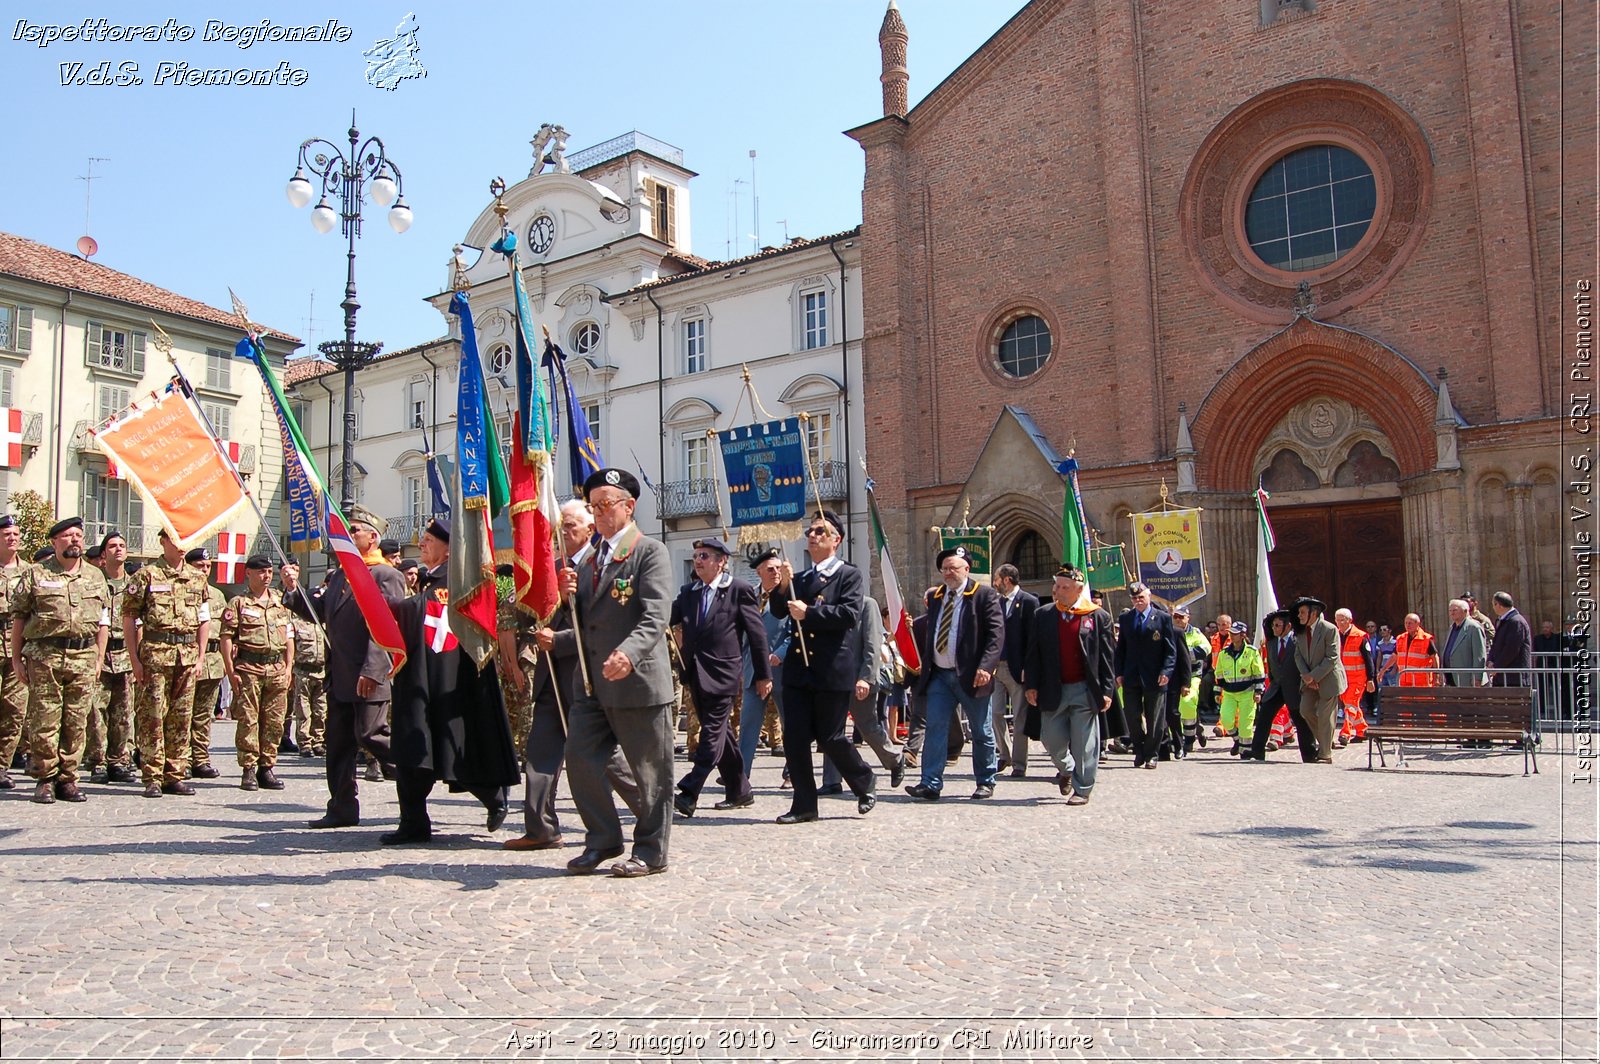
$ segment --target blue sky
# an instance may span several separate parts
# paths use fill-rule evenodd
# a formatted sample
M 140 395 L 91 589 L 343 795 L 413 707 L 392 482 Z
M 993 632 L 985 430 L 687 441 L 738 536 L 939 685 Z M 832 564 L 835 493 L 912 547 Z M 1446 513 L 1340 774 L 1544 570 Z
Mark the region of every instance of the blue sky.
M 443 287 L 451 248 L 487 201 L 490 178 L 521 179 L 532 162 L 528 141 L 545 120 L 570 130 L 569 153 L 636 128 L 682 148 L 693 171 L 693 251 L 713 259 L 751 250 L 749 185 L 738 185 L 738 223 L 731 222 L 734 181 L 751 181 L 749 150 L 756 149 L 762 243 L 841 230 L 859 223 L 863 153 L 840 132 L 881 114 L 877 36 L 885 0 L 581 2 L 538 0 L 515 4 L 457 2 L 224 4 L 8 2 L 0 31 L 0 98 L 8 99 L 7 165 L 0 169 L 0 229 L 69 251 L 84 230 L 87 160 L 95 155 L 91 231 L 101 247 L 94 260 L 223 308 L 230 285 L 246 300 L 257 320 L 315 343 L 342 335 L 343 237 L 319 234 L 283 196 L 300 141 L 313 136 L 344 139 L 352 106 L 362 133 L 379 135 L 402 170 L 415 225 L 398 237 L 369 204 L 357 259 L 360 337 L 393 349 L 441 334 L 443 321 L 420 298 Z M 1014 14 L 1023 0 L 899 0 L 910 31 L 911 101 L 923 97 Z M 366 84 L 363 51 L 389 36 L 407 12 L 415 12 L 426 76 L 385 92 Z M 77 25 L 87 18 L 119 25 L 173 23 L 194 28 L 193 40 L 115 43 L 17 40 L 19 26 Z M 338 23 L 352 31 L 348 43 L 258 43 L 249 48 L 203 39 L 209 20 L 257 26 L 265 16 L 278 26 Z M 161 62 L 203 67 L 304 69 L 302 86 L 157 86 Z M 62 64 L 136 63 L 143 85 L 62 85 Z

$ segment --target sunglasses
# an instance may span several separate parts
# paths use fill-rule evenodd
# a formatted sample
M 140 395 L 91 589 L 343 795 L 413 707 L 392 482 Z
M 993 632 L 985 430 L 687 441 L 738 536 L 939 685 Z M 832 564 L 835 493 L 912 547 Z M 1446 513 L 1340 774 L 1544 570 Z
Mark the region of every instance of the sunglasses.
M 829 535 L 833 531 L 831 526 L 819 526 L 806 529 L 806 537 L 823 537 Z

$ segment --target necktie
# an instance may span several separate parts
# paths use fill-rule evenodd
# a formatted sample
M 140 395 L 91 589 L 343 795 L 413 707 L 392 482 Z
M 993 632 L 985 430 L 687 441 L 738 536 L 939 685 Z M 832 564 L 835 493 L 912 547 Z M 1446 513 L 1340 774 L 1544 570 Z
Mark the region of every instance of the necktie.
M 935 652 L 941 655 L 947 653 L 954 619 L 956 603 L 952 595 L 946 600 L 945 607 L 941 613 L 935 641 Z
M 699 617 L 700 622 L 703 623 L 708 613 L 714 592 L 711 586 L 708 585 L 702 592 Z
M 770 592 L 764 590 L 760 592 L 758 612 L 763 613 L 767 613 L 769 602 Z
M 602 540 L 596 551 L 594 575 L 592 586 L 592 590 L 597 591 L 601 580 L 601 575 L 609 554 L 610 548 L 609 542 Z

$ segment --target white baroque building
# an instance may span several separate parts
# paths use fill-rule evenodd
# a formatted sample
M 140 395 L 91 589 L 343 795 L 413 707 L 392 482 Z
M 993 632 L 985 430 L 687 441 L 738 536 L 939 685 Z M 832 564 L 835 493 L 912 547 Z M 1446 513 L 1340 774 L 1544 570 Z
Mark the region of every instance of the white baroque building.
M 175 357 L 220 438 L 237 445 L 239 470 L 277 529 L 283 452 L 267 392 L 253 366 L 232 356 L 242 332 L 234 315 L 98 263 L 12 234 L 0 233 L 0 512 L 8 508 L 10 495 L 30 488 L 54 503 L 57 516 L 83 516 L 87 542 L 96 542 L 111 528 L 126 535 L 131 557 L 158 556 L 157 523 L 127 481 L 114 476 L 87 430 L 166 384 L 173 370 L 155 344 L 157 326 L 171 337 Z M 225 531 L 247 534 L 250 552 L 269 550 L 254 511 L 243 510 Z M 271 361 L 279 367 L 301 341 L 270 329 L 262 338 Z M 12 423 L 20 429 L 20 441 L 10 440 Z
M 646 533 L 663 537 L 686 575 L 692 541 L 721 533 L 729 511 L 719 451 L 706 432 L 804 412 L 821 501 L 849 521 L 848 556 L 863 564 L 868 554 L 861 392 L 859 230 L 787 244 L 728 262 L 706 261 L 689 253 L 690 179 L 680 150 L 636 131 L 535 169 L 504 192 L 505 225 L 518 236 L 525 282 L 537 327 L 547 328 L 567 352 L 569 373 L 608 464 L 634 470 L 648 485 L 635 515 Z M 383 356 L 357 374 L 355 400 L 358 425 L 353 488 L 358 501 L 390 519 L 392 537 L 411 544 L 432 510 L 426 483 L 424 436 L 441 456 L 453 455 L 459 339 L 448 281 L 428 298 L 445 319 L 445 337 Z M 465 274 L 491 398 L 505 440 L 515 399 L 512 361 L 514 306 L 506 260 L 489 249 L 502 232 L 494 201 L 487 197 L 482 210 L 462 239 L 467 258 L 482 250 Z M 336 493 L 340 484 L 341 374 L 326 363 L 307 361 L 289 367 L 303 428 Z M 560 497 L 572 494 L 563 442 L 556 464 Z M 743 381 L 746 369 L 765 414 L 754 411 Z M 801 543 L 786 548 L 799 565 Z

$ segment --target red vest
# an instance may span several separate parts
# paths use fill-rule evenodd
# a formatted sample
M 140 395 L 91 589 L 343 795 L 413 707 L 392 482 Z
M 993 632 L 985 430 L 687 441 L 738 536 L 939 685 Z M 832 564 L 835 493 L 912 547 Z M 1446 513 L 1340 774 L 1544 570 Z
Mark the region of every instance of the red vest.
M 1345 691 L 1341 697 L 1344 702 L 1351 705 L 1358 704 L 1364 692 L 1368 680 L 1362 648 L 1366 637 L 1361 629 L 1352 624 L 1341 640 L 1341 660 L 1347 679 Z

